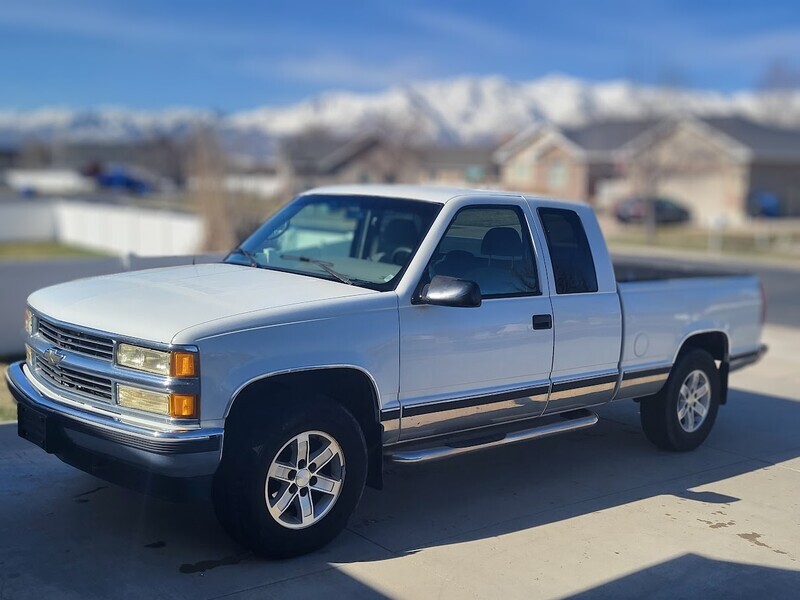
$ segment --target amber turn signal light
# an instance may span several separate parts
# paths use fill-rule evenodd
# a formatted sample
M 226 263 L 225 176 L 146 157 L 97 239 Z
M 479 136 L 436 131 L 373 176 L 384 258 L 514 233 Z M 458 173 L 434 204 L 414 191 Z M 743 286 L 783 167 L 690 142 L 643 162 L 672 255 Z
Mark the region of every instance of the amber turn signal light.
M 171 353 L 170 375 L 173 377 L 192 377 L 197 375 L 196 355 L 195 353 L 179 351 L 175 351 Z
M 174 418 L 193 418 L 197 417 L 197 399 L 195 395 L 177 394 L 170 394 L 169 405 L 170 416 Z

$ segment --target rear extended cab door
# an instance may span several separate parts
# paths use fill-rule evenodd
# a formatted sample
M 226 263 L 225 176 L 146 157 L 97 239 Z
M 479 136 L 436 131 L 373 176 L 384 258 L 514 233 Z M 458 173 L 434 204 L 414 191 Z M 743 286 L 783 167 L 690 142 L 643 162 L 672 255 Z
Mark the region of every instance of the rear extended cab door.
M 543 242 L 541 251 L 545 254 L 554 324 L 554 351 L 551 377 L 552 387 L 545 413 L 556 413 L 575 408 L 605 403 L 612 399 L 617 386 L 622 338 L 622 322 L 621 307 L 613 268 L 599 224 L 590 207 L 529 198 L 531 211 L 535 215 L 534 226 Z

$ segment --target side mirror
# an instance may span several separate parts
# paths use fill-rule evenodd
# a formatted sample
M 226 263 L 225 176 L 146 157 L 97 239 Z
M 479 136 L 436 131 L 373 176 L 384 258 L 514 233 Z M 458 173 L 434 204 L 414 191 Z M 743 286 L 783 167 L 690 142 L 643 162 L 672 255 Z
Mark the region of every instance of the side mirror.
M 423 287 L 417 303 L 453 307 L 481 307 L 481 292 L 478 284 L 473 281 L 437 275 L 433 277 L 430 283 Z

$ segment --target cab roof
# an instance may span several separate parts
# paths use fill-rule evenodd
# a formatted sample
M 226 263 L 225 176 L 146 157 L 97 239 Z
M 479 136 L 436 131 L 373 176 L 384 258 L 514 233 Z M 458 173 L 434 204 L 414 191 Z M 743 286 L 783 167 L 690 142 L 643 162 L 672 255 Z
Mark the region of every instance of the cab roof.
M 358 195 L 397 198 L 445 204 L 449 201 L 458 197 L 469 196 L 520 197 L 524 197 L 530 200 L 546 200 L 551 204 L 553 200 L 511 191 L 486 189 L 476 189 L 427 185 L 381 184 L 353 184 L 351 185 L 336 185 L 320 187 L 305 191 L 303 195 L 321 194 L 334 195 Z M 559 200 L 554 202 L 572 206 L 585 204 L 581 202 Z

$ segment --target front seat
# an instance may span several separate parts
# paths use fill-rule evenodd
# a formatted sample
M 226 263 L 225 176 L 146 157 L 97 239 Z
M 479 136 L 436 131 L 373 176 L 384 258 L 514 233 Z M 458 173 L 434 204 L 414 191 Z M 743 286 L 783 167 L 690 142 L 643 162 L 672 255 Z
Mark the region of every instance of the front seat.
M 469 279 L 476 281 L 481 289 L 482 295 L 508 294 L 523 291 L 525 287 L 515 269 L 515 264 L 523 259 L 523 245 L 519 234 L 515 229 L 508 227 L 496 227 L 487 231 L 481 243 L 481 254 L 487 257 L 486 264 L 473 270 Z
M 481 253 L 489 258 L 489 266 L 494 258 L 512 262 L 517 259 L 521 259 L 523 255 L 523 247 L 521 239 L 516 230 L 510 227 L 494 227 L 485 233 L 481 246 Z

